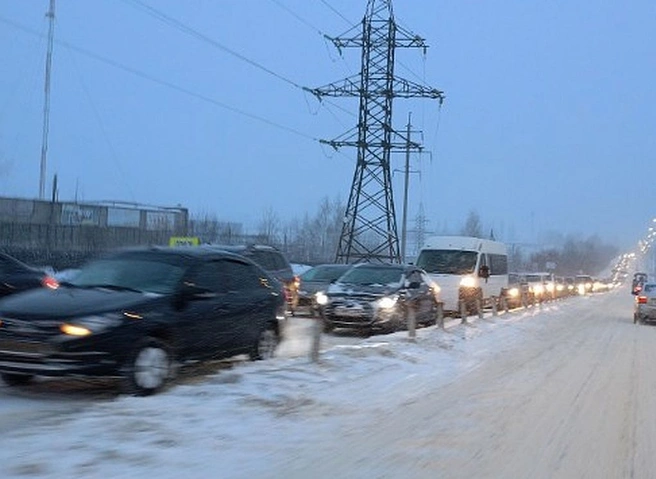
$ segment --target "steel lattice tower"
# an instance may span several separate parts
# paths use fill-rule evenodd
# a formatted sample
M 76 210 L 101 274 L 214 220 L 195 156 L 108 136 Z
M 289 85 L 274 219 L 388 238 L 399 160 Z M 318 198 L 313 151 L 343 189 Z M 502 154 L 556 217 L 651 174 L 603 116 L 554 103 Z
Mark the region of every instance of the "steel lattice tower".
M 352 130 L 335 140 L 323 142 L 337 148 L 344 146 L 357 147 L 357 163 L 336 256 L 336 262 L 345 263 L 369 261 L 401 262 L 391 178 L 390 157 L 393 150 L 422 149 L 420 144 L 410 141 L 407 135 L 396 132 L 392 126 L 392 104 L 395 97 L 409 98 L 422 97 L 437 99 L 442 102 L 444 98 L 443 92 L 394 76 L 395 48 L 427 48 L 422 38 L 399 27 L 394 20 L 391 0 L 368 0 L 367 10 L 361 25 L 361 33 L 356 36 L 345 36 L 331 39 L 337 48 L 356 47 L 361 48 L 361 74 L 310 91 L 318 97 L 329 96 L 359 97 L 359 116 L 356 131 Z

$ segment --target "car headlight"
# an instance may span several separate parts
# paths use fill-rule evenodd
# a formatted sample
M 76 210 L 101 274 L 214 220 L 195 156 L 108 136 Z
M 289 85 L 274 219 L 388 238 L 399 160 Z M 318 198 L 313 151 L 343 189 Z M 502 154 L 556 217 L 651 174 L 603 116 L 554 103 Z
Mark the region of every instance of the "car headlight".
M 60 331 L 65 334 L 71 336 L 76 336 L 81 337 L 102 332 L 112 327 L 118 326 L 122 321 L 124 314 L 114 313 L 107 313 L 109 314 L 87 316 L 75 319 L 62 324 L 60 327 Z M 139 316 L 129 313 L 131 317 L 137 317 Z
M 515 298 L 519 296 L 519 289 L 514 287 L 508 290 L 508 295 L 513 298 Z
M 377 300 L 377 306 L 381 309 L 390 309 L 394 308 L 397 302 L 398 298 L 398 296 L 386 296 Z
M 317 304 L 321 306 L 326 305 L 329 301 L 329 299 L 327 295 L 323 292 L 317 292 L 315 295 L 315 300 Z
M 460 286 L 463 287 L 471 288 L 476 286 L 476 279 L 472 276 L 466 276 L 462 278 L 460 282 Z

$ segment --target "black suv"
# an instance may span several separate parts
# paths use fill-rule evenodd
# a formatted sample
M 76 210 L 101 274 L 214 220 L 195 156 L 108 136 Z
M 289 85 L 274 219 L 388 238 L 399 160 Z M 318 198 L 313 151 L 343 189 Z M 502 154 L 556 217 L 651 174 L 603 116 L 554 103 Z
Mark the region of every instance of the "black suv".
M 294 314 L 298 305 L 298 299 L 299 279 L 295 276 L 289 260 L 281 251 L 270 245 L 259 245 L 255 244 L 243 245 L 219 245 L 213 244 L 209 248 L 216 248 L 235 253 L 247 257 L 259 265 L 266 271 L 284 284 L 287 305 L 291 313 Z
M 118 377 L 129 392 L 141 395 L 150 394 L 162 388 L 175 370 L 174 364 L 192 360 L 228 358 L 240 354 L 249 354 L 252 359 L 271 358 L 278 342 L 280 320 L 285 318 L 282 286 L 251 260 L 223 251 L 212 251 L 199 248 L 154 248 L 130 249 L 112 253 L 86 264 L 70 282 L 63 282 L 55 291 L 42 288 L 13 295 L 0 301 L 0 373 L 5 383 L 24 384 L 34 376 L 103 376 Z

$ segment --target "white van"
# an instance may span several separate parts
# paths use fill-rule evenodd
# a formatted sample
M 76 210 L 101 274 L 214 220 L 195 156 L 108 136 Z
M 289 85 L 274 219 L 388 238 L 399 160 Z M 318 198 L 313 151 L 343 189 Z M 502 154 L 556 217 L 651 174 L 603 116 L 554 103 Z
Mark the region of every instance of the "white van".
M 462 300 L 471 312 L 478 298 L 484 306 L 490 305 L 493 296 L 499 297 L 505 293 L 508 287 L 508 266 L 506 244 L 496 241 L 464 236 L 437 236 L 429 238 L 417 257 L 416 265 L 425 270 L 440 287 L 445 312 L 459 312 Z

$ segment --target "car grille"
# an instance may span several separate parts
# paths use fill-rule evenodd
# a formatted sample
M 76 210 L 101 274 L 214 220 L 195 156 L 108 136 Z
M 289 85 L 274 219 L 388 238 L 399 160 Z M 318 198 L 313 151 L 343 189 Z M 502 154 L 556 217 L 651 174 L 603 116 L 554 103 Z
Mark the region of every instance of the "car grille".
M 0 338 L 0 354 L 4 353 L 7 354 L 17 354 L 21 355 L 25 354 L 30 355 L 40 355 L 52 353 L 52 349 L 48 343 L 28 341 L 22 341 L 11 339 Z
M 339 298 L 333 299 L 326 309 L 324 313 L 333 320 L 339 320 L 351 323 L 354 322 L 368 322 L 372 320 L 374 313 L 372 305 L 370 301 L 359 298 Z
M 33 340 L 44 340 L 53 336 L 59 334 L 60 321 L 46 320 L 31 320 L 31 321 L 13 318 L 2 317 L 0 327 L 0 338 L 21 338 Z

